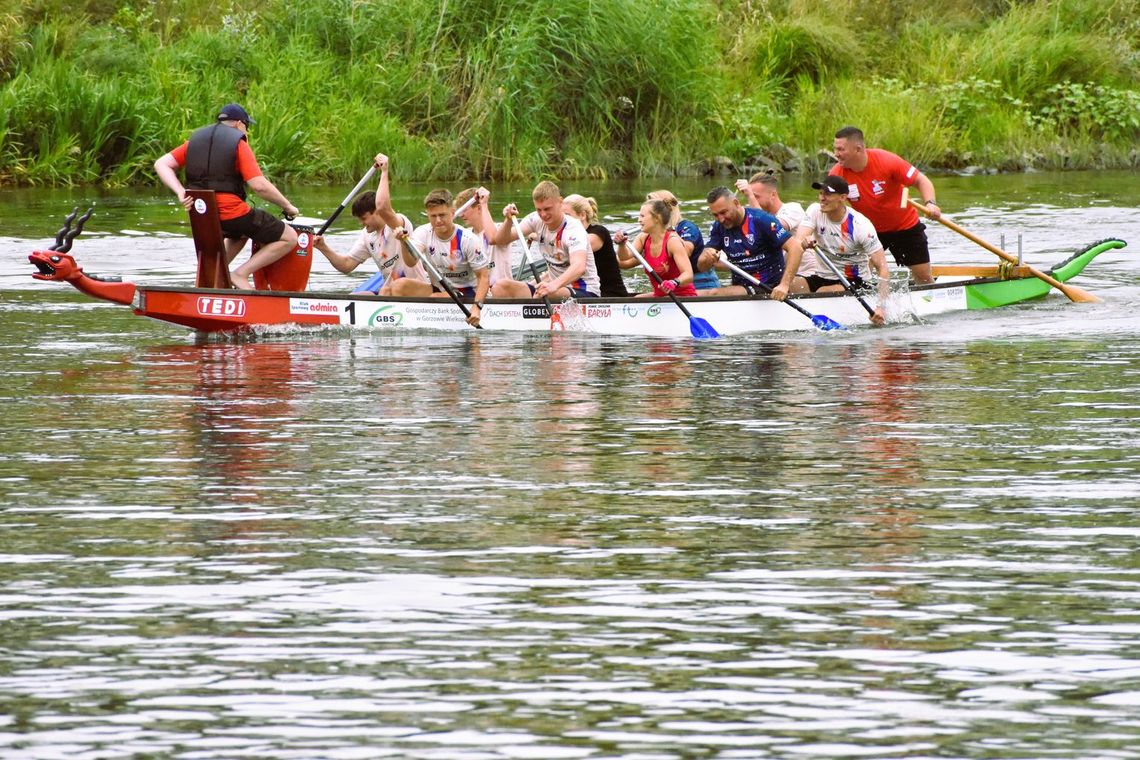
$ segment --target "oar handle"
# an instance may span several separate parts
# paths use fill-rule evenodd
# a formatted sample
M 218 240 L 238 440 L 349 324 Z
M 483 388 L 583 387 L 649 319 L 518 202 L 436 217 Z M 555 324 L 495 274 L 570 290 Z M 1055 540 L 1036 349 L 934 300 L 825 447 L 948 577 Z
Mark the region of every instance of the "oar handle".
M 439 271 L 427 256 L 420 254 L 408 237 L 403 237 L 402 242 L 408 252 L 416 259 L 421 262 L 431 275 L 436 279 L 467 318 L 471 316 L 470 310 L 461 300 L 459 295 L 452 284 L 441 275 Z M 476 329 L 482 329 L 481 325 L 475 325 Z
M 643 257 L 641 253 L 636 250 L 634 246 L 627 241 L 625 245 L 646 271 L 655 283 L 660 286 L 662 283 L 662 278 L 654 271 Z M 693 316 L 683 304 L 679 300 L 671 290 L 667 294 L 689 320 L 693 320 Z
M 323 235 L 343 210 L 359 192 L 373 175 L 378 167 L 374 163 L 353 189 L 347 194 L 342 202 L 323 224 L 316 234 Z
M 1030 266 L 1022 265 L 1034 276 L 1062 292 L 1073 302 L 1099 302 L 1100 298 L 1080 288 L 1066 284 Z M 1016 257 L 973 234 L 948 219 L 944 215 L 940 215 L 936 221 L 1008 262 L 1018 264 Z M 927 208 L 913 199 L 908 199 L 908 203 L 927 216 L 931 216 Z

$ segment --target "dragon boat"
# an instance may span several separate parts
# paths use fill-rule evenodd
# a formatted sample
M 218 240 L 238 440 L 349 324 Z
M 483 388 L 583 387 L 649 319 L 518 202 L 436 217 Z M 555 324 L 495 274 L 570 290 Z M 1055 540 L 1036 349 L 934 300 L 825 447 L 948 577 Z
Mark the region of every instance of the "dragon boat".
M 238 290 L 230 286 L 212 196 L 208 191 L 194 191 L 205 199 L 195 207 L 214 212 L 211 226 L 208 213 L 190 214 L 199 263 L 195 287 L 150 286 L 86 274 L 69 251 L 90 211 L 71 229 L 74 211 L 50 248 L 33 252 L 28 258 L 37 269 L 35 279 L 69 283 L 87 296 L 131 307 L 135 314 L 205 333 L 259 332 L 278 326 L 396 331 L 419 330 L 472 330 L 457 302 L 439 298 L 384 297 L 369 293 L 305 291 L 312 257 L 312 228 L 299 228 L 299 245 L 294 252 L 254 276 L 256 291 Z M 531 331 L 574 330 L 610 335 L 689 338 L 695 317 L 722 335 L 817 329 L 820 318 L 846 326 L 869 325 L 864 305 L 848 292 L 796 295 L 789 304 L 762 295 L 735 297 L 581 299 L 549 309 L 543 302 L 488 299 L 481 312 L 481 329 L 488 331 Z M 950 312 L 995 308 L 1043 298 L 1053 287 L 1028 265 L 974 266 L 934 266 L 935 282 L 892 294 L 886 311 L 920 319 Z M 1076 277 L 1096 256 L 1127 244 L 1111 237 L 1089 245 L 1047 271 L 1049 276 L 1062 283 Z

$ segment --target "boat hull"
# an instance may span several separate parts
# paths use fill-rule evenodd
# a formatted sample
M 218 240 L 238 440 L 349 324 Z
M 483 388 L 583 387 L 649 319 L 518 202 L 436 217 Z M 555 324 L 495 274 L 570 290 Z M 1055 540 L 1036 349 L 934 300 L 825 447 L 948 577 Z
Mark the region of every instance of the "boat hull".
M 136 314 L 207 333 L 250 331 L 281 326 L 382 331 L 473 330 L 456 304 L 446 298 L 398 298 L 356 293 L 248 291 L 204 288 L 150 287 L 125 283 L 113 285 L 98 284 L 78 271 L 67 280 L 90 295 L 122 303 L 129 301 Z M 553 318 L 542 303 L 523 301 L 488 301 L 482 310 L 481 323 L 484 331 L 541 332 L 563 329 L 609 335 L 688 338 L 692 335 L 690 321 L 671 299 L 625 298 L 621 299 L 588 299 L 557 307 Z M 887 313 L 905 318 L 922 318 L 950 312 L 993 308 L 1047 296 L 1051 286 L 1033 276 L 999 276 L 995 268 L 993 277 L 975 277 L 911 288 L 908 292 L 892 294 Z M 682 299 L 693 316 L 704 320 L 722 335 L 811 330 L 817 329 L 813 322 L 788 304 L 758 296 L 741 298 L 706 297 Z M 867 313 L 855 298 L 842 292 L 796 296 L 796 302 L 812 315 L 823 315 L 846 326 L 868 325 Z M 1063 281 L 1076 276 L 1097 254 L 1126 245 L 1122 240 L 1110 239 L 1093 244 L 1051 270 L 1053 276 Z

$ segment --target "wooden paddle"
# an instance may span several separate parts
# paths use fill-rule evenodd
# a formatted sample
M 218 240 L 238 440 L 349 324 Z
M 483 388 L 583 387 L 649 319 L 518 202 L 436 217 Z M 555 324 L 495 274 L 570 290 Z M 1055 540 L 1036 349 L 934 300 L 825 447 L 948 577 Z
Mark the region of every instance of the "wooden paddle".
M 814 315 L 789 298 L 781 302 L 794 309 L 811 320 L 816 327 L 824 331 L 840 329 L 847 329 L 843 325 L 822 314 Z M 731 262 L 722 250 L 719 261 L 724 264 L 731 270 L 754 285 L 761 288 L 770 294 L 772 289 L 747 272 Z
M 461 300 L 459 295 L 452 284 L 442 276 L 428 256 L 420 254 L 409 238 L 403 237 L 402 243 L 411 255 L 422 263 L 432 276 L 436 279 L 467 318 L 471 316 L 470 310 Z M 483 329 L 481 325 L 475 324 L 475 329 Z
M 705 320 L 693 316 L 673 292 L 669 290 L 667 294 L 684 315 L 688 318 L 692 337 L 699 339 L 718 339 L 721 335 Z M 663 279 L 654 271 L 643 257 L 641 253 L 636 250 L 633 245 L 626 242 L 625 246 L 638 261 L 653 280 L 660 286 Z
M 1078 287 L 1066 284 L 1032 267 L 1025 266 L 1029 273 L 1060 291 L 1073 302 L 1095 303 L 1102 301 L 1098 297 Z M 948 219 L 943 215 L 935 220 L 1008 262 L 1018 264 L 1017 258 L 971 233 Z M 912 199 L 908 199 L 908 203 L 929 217 L 929 212 L 924 205 Z

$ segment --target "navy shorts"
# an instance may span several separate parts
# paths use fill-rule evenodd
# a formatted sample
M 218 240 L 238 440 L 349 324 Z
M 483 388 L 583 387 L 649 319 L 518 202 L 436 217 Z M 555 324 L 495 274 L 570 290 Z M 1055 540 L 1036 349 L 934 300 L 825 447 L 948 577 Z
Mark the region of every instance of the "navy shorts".
M 229 239 L 237 239 L 248 238 L 262 245 L 267 245 L 281 240 L 285 230 L 285 222 L 281 219 L 277 218 L 260 208 L 252 208 L 247 214 L 233 219 L 220 221 L 221 226 L 224 236 Z

